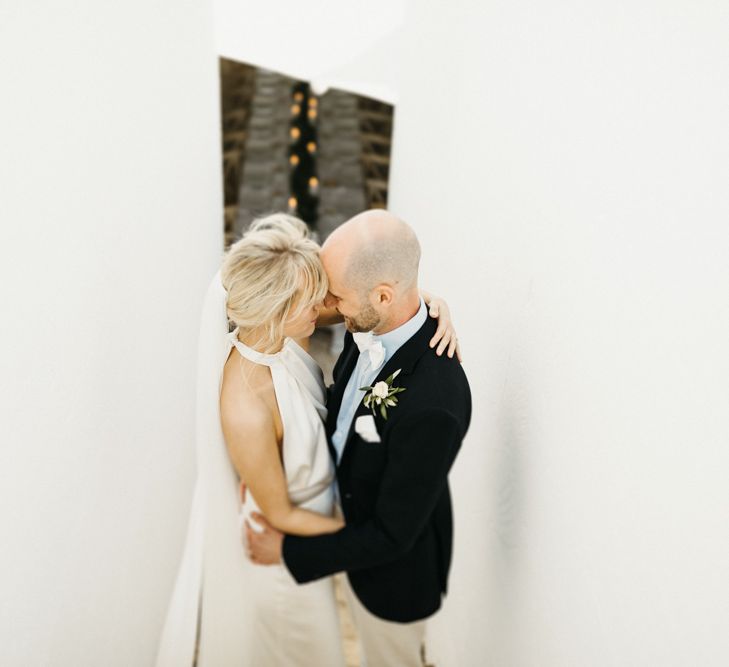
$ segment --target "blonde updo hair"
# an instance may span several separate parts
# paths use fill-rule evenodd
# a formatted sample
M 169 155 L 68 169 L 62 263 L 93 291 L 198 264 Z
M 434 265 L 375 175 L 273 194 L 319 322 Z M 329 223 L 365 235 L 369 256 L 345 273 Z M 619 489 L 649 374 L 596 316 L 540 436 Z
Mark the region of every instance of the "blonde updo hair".
M 292 216 L 279 212 L 254 221 L 241 239 L 231 246 L 224 259 L 221 270 L 222 283 L 227 293 L 227 316 L 243 332 L 261 328 L 263 332 L 261 339 L 255 343 L 268 352 L 279 346 L 284 337 L 283 330 L 287 319 L 296 317 L 313 304 L 323 300 L 328 290 L 328 283 L 319 255 L 319 246 L 310 238 L 306 223 Z

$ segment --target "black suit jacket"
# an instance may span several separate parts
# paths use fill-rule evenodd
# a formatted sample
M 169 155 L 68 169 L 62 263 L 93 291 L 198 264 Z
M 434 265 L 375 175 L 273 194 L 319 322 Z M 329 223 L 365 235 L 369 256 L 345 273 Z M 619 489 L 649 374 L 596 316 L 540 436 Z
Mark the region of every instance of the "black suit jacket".
M 421 328 L 384 364 L 375 381 L 383 380 L 397 370 L 402 369 L 392 385 L 407 388 L 398 395 L 399 405 L 389 408 L 386 421 L 377 410 L 375 419 L 381 443 L 366 442 L 353 430 L 357 416 L 373 413 L 361 402 L 355 414 L 336 474 L 346 526 L 336 533 L 307 537 L 285 535 L 282 559 L 299 584 L 346 570 L 352 587 L 363 605 L 376 616 L 390 621 L 410 622 L 426 618 L 438 609 L 446 589 L 452 549 L 452 512 L 447 476 L 470 422 L 471 400 L 467 379 L 457 358 L 438 357 L 428 345 L 438 323 L 429 317 Z M 334 383 L 331 388 L 327 426 L 329 440 L 335 429 L 343 394 L 359 354 L 351 333 L 346 333 L 343 351 L 334 369 Z

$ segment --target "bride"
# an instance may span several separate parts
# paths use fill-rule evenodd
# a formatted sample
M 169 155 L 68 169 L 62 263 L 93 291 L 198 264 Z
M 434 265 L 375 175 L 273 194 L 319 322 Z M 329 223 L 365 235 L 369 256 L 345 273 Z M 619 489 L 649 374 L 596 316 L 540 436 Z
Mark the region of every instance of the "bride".
M 185 548 L 158 651 L 156 667 L 305 666 L 339 667 L 344 664 L 332 577 L 299 586 L 283 565 L 260 567 L 246 559 L 239 526 L 253 511 L 262 513 L 277 530 L 294 535 L 313 535 L 337 531 L 344 523 L 334 512 L 334 469 L 324 429 L 326 393 L 321 369 L 307 351 L 308 340 L 317 325 L 342 321 L 337 311 L 325 311 L 322 305 L 328 285 L 315 242 L 309 239 L 306 224 L 288 215 L 276 214 L 255 221 L 243 238 L 231 247 L 208 291 L 203 311 L 199 348 L 196 440 L 198 474 Z M 447 346 L 452 356 L 455 341 L 444 302 L 423 294 L 430 307 L 442 310 L 438 354 Z M 238 492 L 242 480 L 247 488 L 242 506 Z

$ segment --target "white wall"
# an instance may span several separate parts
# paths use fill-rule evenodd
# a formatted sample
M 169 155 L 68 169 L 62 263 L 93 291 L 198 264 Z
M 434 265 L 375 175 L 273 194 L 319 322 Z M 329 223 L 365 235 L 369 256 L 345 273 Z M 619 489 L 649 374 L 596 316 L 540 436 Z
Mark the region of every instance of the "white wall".
M 227 0 L 216 1 L 218 52 L 295 74 L 350 83 L 351 90 L 382 90 L 398 102 L 390 205 L 415 225 L 425 248 L 423 283 L 447 295 L 457 316 L 477 411 L 453 478 L 457 507 L 456 553 L 449 600 L 432 633 L 439 666 L 726 665 L 729 651 L 722 622 L 729 615 L 726 470 L 729 462 L 729 297 L 727 15 L 721 3 L 482 3 L 394 4 L 387 22 L 368 21 L 355 4 L 301 30 L 280 31 L 270 12 L 298 12 L 299 2 L 243 3 L 229 16 Z M 4 665 L 143 665 L 151 662 L 185 527 L 192 476 L 192 417 L 195 345 L 199 302 L 221 248 L 216 66 L 206 3 L 100 4 L 84 1 L 6 4 L 0 11 L 0 187 L 1 319 L 0 342 L 0 526 L 0 662 Z M 281 44 L 274 63 L 260 47 Z
M 434 249 L 425 265 L 427 282 L 453 295 L 479 411 L 454 479 L 461 514 L 448 629 L 450 665 L 720 665 L 729 662 L 729 642 L 721 628 L 729 610 L 729 531 L 725 474 L 729 458 L 729 232 L 727 92 L 727 14 L 718 8 L 623 4 L 606 11 L 552 2 L 542 10 L 522 4 L 494 7 L 447 20 L 448 33 L 437 28 L 444 18 L 428 17 L 409 65 L 399 95 L 392 206 L 420 225 L 424 247 Z M 429 158 L 421 139 L 430 133 L 438 146 Z M 426 85 L 437 102 L 428 104 L 421 93 Z M 454 230 L 443 238 L 443 220 Z
M 476 408 L 472 428 L 452 477 L 457 506 L 456 555 L 447 606 L 432 630 L 438 665 L 553 667 L 721 665 L 729 663 L 729 644 L 723 626 L 729 614 L 729 494 L 725 481 L 729 458 L 729 214 L 728 14 L 721 3 L 618 2 L 614 3 L 403 3 L 404 21 L 387 35 L 375 30 L 367 48 L 356 11 L 293 33 L 275 58 L 266 55 L 281 33 L 268 29 L 269 10 L 249 1 L 228 15 L 228 0 L 217 0 L 217 42 L 232 58 L 245 19 L 258 27 L 255 40 L 241 40 L 241 59 L 300 75 L 336 81 L 354 91 L 389 90 L 397 103 L 390 207 L 415 225 L 425 248 L 423 283 L 449 297 L 459 326 Z M 326 55 L 327 39 L 344 32 L 355 40 L 352 53 Z M 297 3 L 277 1 L 270 12 L 296 12 Z
M 323 76 L 322 83 L 331 84 L 346 83 L 352 90 L 392 101 L 395 91 L 393 87 L 383 85 L 382 77 L 374 76 L 372 59 L 368 57 L 364 67 L 365 76 L 355 81 L 352 74 L 360 56 L 378 42 L 386 45 L 388 50 L 397 48 L 391 37 L 405 19 L 406 0 L 357 0 L 346 2 L 335 0 L 321 0 L 315 3 L 306 3 L 289 0 L 267 0 L 266 5 L 250 0 L 213 0 L 215 19 L 215 43 L 218 53 L 222 56 L 304 79 L 313 80 Z M 349 68 L 343 81 L 339 81 L 334 73 L 346 64 Z
M 0 304 L 0 515 L 0 663 L 4 666 L 151 665 L 180 551 L 189 506 L 193 472 L 192 419 L 199 305 L 222 248 L 217 72 L 211 7 L 205 2 L 74 2 L 5 2 L 0 10 L 0 147 Z

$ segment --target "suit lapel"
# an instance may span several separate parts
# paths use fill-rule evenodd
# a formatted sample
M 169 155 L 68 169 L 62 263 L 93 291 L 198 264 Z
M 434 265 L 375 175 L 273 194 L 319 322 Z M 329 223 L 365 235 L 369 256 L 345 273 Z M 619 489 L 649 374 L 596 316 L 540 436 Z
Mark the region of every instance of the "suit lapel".
M 375 379 L 371 382 L 371 386 L 385 379 L 400 368 L 402 373 L 394 380 L 394 386 L 400 386 L 399 380 L 404 376 L 411 374 L 416 363 L 425 352 L 429 350 L 428 343 L 434 334 L 437 327 L 437 320 L 428 316 L 425 322 L 415 334 L 399 348 L 387 363 L 381 368 Z M 361 399 L 352 420 L 345 443 L 339 465 L 341 467 L 347 456 L 350 442 L 354 432 L 354 427 L 357 417 L 368 414 L 372 414 L 371 409 L 365 406 Z M 382 421 L 381 417 L 377 411 L 375 417 L 376 421 Z M 338 401 L 341 405 L 341 394 Z
M 354 369 L 359 355 L 359 351 L 356 345 L 352 343 L 343 349 L 342 354 L 338 363 L 342 367 L 338 371 L 336 380 L 332 386 L 329 397 L 326 427 L 327 440 L 329 448 L 335 462 L 336 462 L 336 453 L 331 442 L 331 438 L 335 431 L 338 417 L 344 392 L 350 377 Z
M 372 410 L 364 405 L 364 401 L 360 400 L 359 404 L 353 416 L 342 453 L 339 465 L 341 466 L 345 461 L 347 454 L 350 449 L 349 445 L 354 433 L 354 426 L 358 417 L 363 415 L 372 414 Z M 399 351 L 385 364 L 371 384 L 372 387 L 378 382 L 385 379 L 391 374 L 399 368 L 398 363 L 398 356 Z M 394 382 L 395 387 L 399 385 L 398 381 L 403 375 L 408 373 L 403 369 Z M 379 412 L 375 411 L 374 416 L 377 423 L 383 420 Z

